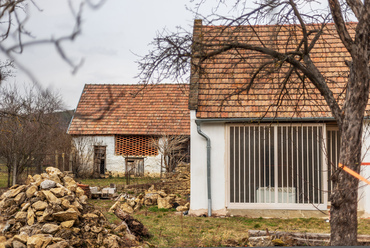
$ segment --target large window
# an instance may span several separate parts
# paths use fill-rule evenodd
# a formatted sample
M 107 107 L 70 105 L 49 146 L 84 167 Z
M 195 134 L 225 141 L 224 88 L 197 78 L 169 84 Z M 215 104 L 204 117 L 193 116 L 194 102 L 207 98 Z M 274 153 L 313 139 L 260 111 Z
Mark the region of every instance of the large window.
M 324 202 L 323 195 L 323 184 L 324 180 L 323 175 L 323 129 L 322 125 L 233 125 L 229 127 L 229 139 L 230 145 L 229 156 L 230 160 L 229 177 L 229 203 L 260 203 L 303 204 L 320 204 Z

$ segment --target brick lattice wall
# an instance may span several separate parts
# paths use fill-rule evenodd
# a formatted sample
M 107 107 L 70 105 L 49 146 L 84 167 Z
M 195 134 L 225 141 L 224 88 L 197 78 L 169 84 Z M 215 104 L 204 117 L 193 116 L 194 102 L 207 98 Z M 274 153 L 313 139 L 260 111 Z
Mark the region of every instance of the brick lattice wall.
M 136 156 L 154 156 L 158 155 L 158 150 L 152 145 L 153 143 L 153 139 L 156 139 L 151 136 L 133 135 L 116 135 L 115 138 L 115 154 L 117 155 Z

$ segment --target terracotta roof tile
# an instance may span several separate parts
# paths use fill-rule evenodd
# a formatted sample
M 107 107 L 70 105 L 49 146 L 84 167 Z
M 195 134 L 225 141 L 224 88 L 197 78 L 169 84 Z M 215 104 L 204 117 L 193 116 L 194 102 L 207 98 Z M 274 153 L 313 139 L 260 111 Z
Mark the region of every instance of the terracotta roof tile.
M 247 94 L 246 89 L 259 63 L 269 61 L 269 58 L 256 52 L 239 49 L 229 51 L 205 60 L 200 65 L 202 69 L 200 75 L 191 75 L 195 77 L 199 76 L 199 80 L 191 80 L 191 82 L 199 82 L 197 90 L 191 92 L 191 99 L 197 96 L 196 109 L 198 118 L 220 118 L 243 117 L 247 118 L 276 117 L 332 117 L 331 113 L 324 99 L 308 80 L 304 83 L 298 80 L 297 75 L 293 75 L 286 85 L 286 90 L 282 88 L 281 82 L 284 78 L 288 66 L 283 66 L 279 72 L 273 68 L 279 64 L 269 66 L 257 79 Z M 221 26 L 200 26 L 200 32 L 194 27 L 194 34 L 199 34 L 197 39 L 200 43 L 208 45 L 228 41 L 246 41 L 250 44 L 270 47 L 282 52 L 294 48 L 301 39 L 298 35 L 296 40 L 291 34 L 301 32 L 298 26 L 287 26 L 262 25 L 252 27 L 259 34 L 258 38 L 250 26 L 227 27 Z M 334 24 L 327 24 L 323 34 L 310 54 L 311 58 L 322 73 L 341 106 L 345 95 L 343 92 L 349 72 L 344 60 L 351 60 L 349 55 L 338 37 Z M 349 31 L 354 33 L 355 23 L 348 23 Z M 201 46 L 207 51 L 212 51 L 216 46 Z M 309 25 L 308 29 L 317 28 L 317 25 Z
M 83 91 L 74 116 L 68 131 L 70 135 L 109 135 L 116 134 L 139 135 L 190 135 L 190 114 L 188 108 L 188 102 L 189 86 L 184 84 L 168 84 L 148 85 L 144 88 L 143 85 L 119 85 L 87 84 Z

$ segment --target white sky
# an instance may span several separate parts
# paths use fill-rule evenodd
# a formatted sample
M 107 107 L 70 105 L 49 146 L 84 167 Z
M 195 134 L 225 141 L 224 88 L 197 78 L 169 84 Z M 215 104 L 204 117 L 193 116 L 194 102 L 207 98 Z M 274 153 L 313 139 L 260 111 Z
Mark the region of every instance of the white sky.
M 85 83 L 134 84 L 138 82 L 136 76 L 138 72 L 136 61 L 138 58 L 132 52 L 141 55 L 145 55 L 148 49 L 148 45 L 153 39 L 157 31 L 167 28 L 174 31 L 176 26 L 190 27 L 193 23 L 194 17 L 184 6 L 192 4 L 186 0 L 136 0 L 132 1 L 124 0 L 108 0 L 100 9 L 94 10 L 86 8 L 83 14 L 82 34 L 73 43 L 67 42 L 64 46 L 67 54 L 77 62 L 83 58 L 85 63 L 75 75 L 71 74 L 71 68 L 60 57 L 56 52 L 55 48 L 51 46 L 40 45 L 27 48 L 21 55 L 17 56 L 17 60 L 31 72 L 36 80 L 44 87 L 49 88 L 60 93 L 68 109 L 75 109 Z M 69 34 L 73 26 L 73 19 L 66 0 L 37 0 L 38 6 L 44 11 L 40 12 L 31 7 L 31 16 L 25 25 L 37 39 L 55 37 L 62 34 Z M 22 71 L 17 70 L 16 77 L 10 78 L 9 82 L 15 82 L 20 85 L 32 82 Z M 0 60 L 4 56 L 0 54 Z
M 191 30 L 195 16 L 185 8 L 194 7 L 195 3 L 190 0 L 106 0 L 105 4 L 100 8 L 96 10 L 85 8 L 83 15 L 82 33 L 73 43 L 68 42 L 63 45 L 68 56 L 77 63 L 84 58 L 84 64 L 75 75 L 71 74 L 72 69 L 60 57 L 52 45 L 41 45 L 29 47 L 21 54 L 16 56 L 17 61 L 30 71 L 39 84 L 45 88 L 49 88 L 60 93 L 68 109 L 76 108 L 83 86 L 88 83 L 125 84 L 136 84 L 139 80 L 135 77 L 138 73 L 138 68 L 135 62 L 139 58 L 132 53 L 144 56 L 148 50 L 148 45 L 156 35 L 156 32 L 161 31 L 165 28 L 175 31 L 177 25 Z M 30 17 L 26 23 L 26 28 L 38 39 L 56 37 L 70 33 L 73 27 L 73 19 L 67 0 L 35 0 L 42 11 L 38 11 L 34 6 L 29 8 Z M 20 70 L 17 70 L 15 77 L 9 79 L 10 84 L 14 82 L 19 85 L 29 84 L 33 81 Z M 206 0 L 200 13 L 204 15 L 210 14 L 212 8 L 216 7 L 219 0 Z M 83 0 L 69 0 L 76 5 Z M 0 61 L 5 60 L 4 55 L 0 53 Z M 224 1 L 231 6 L 234 1 Z M 100 0 L 89 0 L 95 2 Z

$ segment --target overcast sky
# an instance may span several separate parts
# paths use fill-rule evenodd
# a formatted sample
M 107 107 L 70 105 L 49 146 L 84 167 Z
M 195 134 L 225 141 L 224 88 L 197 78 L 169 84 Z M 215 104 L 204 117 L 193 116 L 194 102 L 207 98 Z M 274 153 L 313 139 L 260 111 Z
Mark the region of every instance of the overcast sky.
M 68 110 L 76 108 L 83 86 L 88 83 L 133 84 L 137 83 L 138 79 L 134 78 L 138 72 L 136 61 L 138 57 L 133 54 L 145 55 L 148 49 L 148 45 L 153 39 L 157 31 L 167 28 L 173 30 L 180 25 L 191 30 L 194 18 L 193 14 L 186 10 L 186 6 L 192 6 L 189 0 L 136 0 L 132 1 L 124 0 L 107 0 L 103 6 L 97 10 L 85 9 L 83 16 L 82 34 L 72 43 L 64 43 L 64 47 L 69 57 L 73 58 L 76 63 L 84 58 L 84 63 L 75 76 L 71 74 L 71 68 L 58 56 L 54 47 L 42 45 L 27 48 L 21 55 L 17 56 L 17 60 L 31 72 L 36 80 L 44 87 L 60 92 Z M 63 34 L 69 34 L 73 27 L 73 19 L 67 0 L 37 0 L 38 6 L 42 9 L 41 13 L 32 6 L 29 11 L 31 15 L 26 26 L 36 38 L 43 38 L 57 37 Z M 17 70 L 16 77 L 10 78 L 9 82 L 15 81 L 19 85 L 32 82 L 22 71 Z

